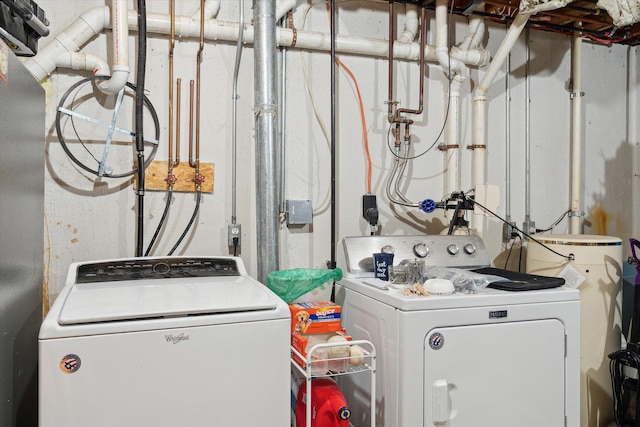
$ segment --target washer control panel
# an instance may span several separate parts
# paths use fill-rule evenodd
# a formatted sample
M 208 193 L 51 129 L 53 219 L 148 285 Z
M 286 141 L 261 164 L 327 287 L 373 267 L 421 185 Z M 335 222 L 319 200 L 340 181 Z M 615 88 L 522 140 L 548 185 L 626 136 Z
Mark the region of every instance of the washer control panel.
M 125 260 L 109 261 L 83 264 L 78 267 L 76 275 L 76 283 L 88 283 L 122 281 L 146 279 L 189 278 L 200 277 L 240 276 L 239 270 L 235 260 L 226 258 L 201 258 L 197 257 L 189 258 L 134 258 Z

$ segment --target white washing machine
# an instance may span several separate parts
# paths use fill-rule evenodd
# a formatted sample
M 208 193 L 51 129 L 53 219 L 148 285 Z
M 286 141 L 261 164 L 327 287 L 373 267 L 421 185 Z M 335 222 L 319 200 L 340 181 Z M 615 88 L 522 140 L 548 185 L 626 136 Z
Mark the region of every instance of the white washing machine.
M 42 324 L 39 337 L 39 426 L 44 427 L 95 427 L 258 426 L 289 426 L 290 419 L 290 313 L 287 305 L 264 285 L 249 277 L 240 258 L 228 257 L 169 257 L 113 260 L 70 265 L 66 284 Z
M 395 286 L 380 286 L 380 282 L 372 279 L 371 253 L 392 249 L 395 253 L 394 265 L 405 259 L 423 258 L 427 266 L 443 266 L 469 269 L 490 265 L 483 241 L 476 236 L 439 236 L 346 237 L 338 257 L 345 276 L 336 287 L 336 302 L 342 305 L 343 325 L 354 338 L 370 340 L 376 348 L 376 426 L 391 427 L 427 426 L 456 427 L 578 427 L 580 410 L 580 304 L 578 291 L 564 287 L 513 292 L 486 288 L 475 293 L 455 293 L 451 295 L 408 296 Z M 370 425 L 370 394 L 358 376 L 344 376 L 342 380 L 342 388 L 351 409 L 353 426 Z

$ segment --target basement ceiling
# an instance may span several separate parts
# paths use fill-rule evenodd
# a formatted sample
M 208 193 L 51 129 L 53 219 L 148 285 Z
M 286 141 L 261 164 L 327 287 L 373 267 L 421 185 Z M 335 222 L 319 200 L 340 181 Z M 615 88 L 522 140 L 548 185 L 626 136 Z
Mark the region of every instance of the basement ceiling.
M 541 12 L 531 16 L 528 24 L 530 28 L 570 35 L 577 31 L 581 31 L 584 37 L 596 43 L 609 44 L 640 45 L 640 21 L 621 27 L 617 27 L 609 13 L 598 4 L 598 0 L 575 0 L 562 8 L 554 10 Z M 519 10 L 520 0 L 453 0 L 454 13 L 466 15 L 477 14 L 484 16 L 489 20 L 506 24 L 512 21 Z M 617 0 L 622 3 L 620 8 L 633 8 L 640 11 L 640 0 Z M 427 8 L 435 8 L 435 0 L 423 1 L 413 1 L 409 0 L 400 2 L 417 4 Z M 484 12 L 480 7 L 484 3 Z

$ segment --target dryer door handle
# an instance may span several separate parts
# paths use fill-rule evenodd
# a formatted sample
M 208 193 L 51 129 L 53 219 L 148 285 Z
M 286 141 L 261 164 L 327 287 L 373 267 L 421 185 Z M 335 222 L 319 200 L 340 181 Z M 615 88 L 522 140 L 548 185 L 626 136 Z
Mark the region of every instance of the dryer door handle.
M 433 382 L 432 387 L 432 422 L 435 424 L 443 425 L 449 421 L 450 405 L 447 380 L 441 379 Z

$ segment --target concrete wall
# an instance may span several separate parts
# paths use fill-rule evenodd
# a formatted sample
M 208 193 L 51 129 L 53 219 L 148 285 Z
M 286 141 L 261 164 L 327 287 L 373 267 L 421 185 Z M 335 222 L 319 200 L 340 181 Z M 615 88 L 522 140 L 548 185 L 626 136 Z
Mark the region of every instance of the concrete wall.
M 638 111 L 640 58 L 636 47 L 585 44 L 583 50 L 584 131 L 585 143 L 583 152 L 585 232 L 618 236 L 624 239 L 639 235 L 639 122 L 629 112 Z M 46 235 L 44 243 L 45 281 L 52 302 L 63 285 L 68 265 L 75 261 L 134 256 L 136 199 L 131 180 L 97 178 L 76 167 L 62 150 L 55 129 L 55 112 L 60 98 L 71 85 L 89 74 L 60 68 L 42 83 L 47 91 L 46 141 L 47 145 L 45 207 Z M 312 226 L 282 227 L 280 268 L 323 267 L 330 256 L 330 212 L 327 195 L 330 183 L 330 151 L 310 101 L 313 94 L 320 116 L 328 128 L 330 121 L 330 54 L 290 49 L 287 56 L 286 199 L 311 199 L 315 213 Z M 530 31 L 531 218 L 540 229 L 550 226 L 569 206 L 570 100 L 566 86 L 570 76 L 570 38 L 564 35 L 534 30 Z M 226 230 L 231 218 L 231 139 L 232 84 L 235 43 L 206 41 L 202 66 L 202 134 L 201 161 L 215 164 L 214 191 L 204 195 L 196 226 L 175 254 L 229 254 Z M 394 159 L 387 148 L 387 60 L 365 56 L 341 55 L 357 77 L 363 97 L 372 162 L 372 190 L 377 196 L 382 234 L 438 233 L 447 227 L 448 221 L 439 211 L 429 215 L 415 209 L 391 206 L 383 191 Z M 337 237 L 370 233 L 361 213 L 361 196 L 366 192 L 365 163 L 359 112 L 354 87 L 345 72 L 337 73 L 338 215 Z M 243 52 L 239 78 L 237 220 L 242 226 L 241 255 L 253 275 L 257 269 L 253 112 L 253 50 L 247 45 Z M 510 214 L 520 227 L 525 214 L 525 40 L 522 34 L 511 54 L 511 101 Z M 488 181 L 501 189 L 501 204 L 496 213 L 505 215 L 505 78 L 501 70 L 488 93 L 487 137 L 488 155 Z M 445 119 L 447 82 L 440 67 L 431 63 L 426 70 L 425 110 L 412 127 L 417 153 L 444 141 L 440 133 Z M 161 121 L 162 145 L 155 159 L 166 161 L 169 37 L 150 33 L 145 87 Z M 386 39 L 388 35 L 386 2 L 349 2 L 340 8 L 338 30 L 341 35 Z M 434 148 L 410 164 L 403 188 L 411 200 L 443 198 L 443 153 Z M 464 148 L 471 143 L 471 98 L 485 70 L 472 67 L 461 96 L 461 190 L 471 190 L 471 151 Z M 175 193 L 168 223 L 153 254 L 165 255 L 187 224 L 195 203 L 194 193 Z M 60 7 L 60 1 L 44 0 L 38 3 L 48 14 L 54 36 L 90 8 L 104 5 L 104 1 L 73 1 L 73 8 Z M 416 62 L 396 61 L 396 96 L 405 108 L 417 106 L 418 68 Z M 198 39 L 177 38 L 175 53 L 175 77 L 182 77 L 184 89 L 195 76 Z M 293 21 L 298 28 L 306 15 L 306 29 L 328 33 L 329 27 L 325 5 L 315 5 L 307 12 L 307 2 L 297 2 Z M 164 207 L 165 193 L 147 191 L 145 198 L 145 245 L 149 242 Z M 488 224 L 486 240 L 497 263 L 504 263 L 507 246 L 501 240 L 502 224 L 493 218 Z M 111 41 L 109 31 L 94 38 L 81 49 L 110 60 Z M 506 33 L 505 26 L 490 22 L 483 42 L 493 55 Z M 222 1 L 218 19 L 225 21 L 238 21 L 238 2 Z M 199 8 L 196 0 L 177 1 L 177 15 L 192 15 Z M 188 94 L 183 91 L 182 152 L 186 154 Z M 456 44 L 466 35 L 468 26 L 465 19 L 454 16 Z M 147 2 L 148 13 L 169 13 L 168 0 Z M 135 64 L 136 32 L 129 36 L 131 64 Z M 104 107 L 94 105 L 86 111 L 108 120 Z M 104 130 L 96 128 L 82 139 L 105 139 Z M 430 11 L 428 43 L 435 42 L 433 15 Z M 124 164 L 133 160 L 133 150 L 119 149 Z M 566 218 L 554 231 L 562 234 L 568 231 Z M 307 89 L 302 71 L 303 60 L 311 83 Z M 244 2 L 247 21 L 252 17 L 251 2 Z M 131 109 L 125 105 L 122 116 L 131 123 Z M 630 67 L 637 72 L 629 78 Z

